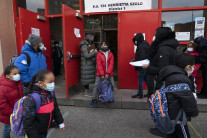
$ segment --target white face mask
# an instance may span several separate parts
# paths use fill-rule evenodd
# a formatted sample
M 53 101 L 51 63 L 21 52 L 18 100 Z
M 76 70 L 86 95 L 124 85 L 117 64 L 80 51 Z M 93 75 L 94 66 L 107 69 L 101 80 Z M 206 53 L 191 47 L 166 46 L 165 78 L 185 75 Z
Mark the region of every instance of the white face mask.
M 194 67 L 190 67 L 193 69 L 191 71 L 187 71 L 188 75 L 188 77 L 191 76 L 194 70 Z
M 46 46 L 45 48 L 43 42 L 39 48 L 43 51 L 46 50 Z
M 152 40 L 153 41 L 155 41 L 156 37 L 155 35 Z
M 51 92 L 54 91 L 55 87 L 55 83 L 53 82 L 54 83 L 50 83 L 46 84 L 47 88 L 44 89 Z
M 192 48 L 187 48 L 187 51 L 191 52 L 195 49 Z
M 59 44 L 55 44 L 55 46 L 59 46 Z
M 17 75 L 13 75 L 13 79 L 11 80 L 15 81 L 19 81 L 20 79 L 20 74 L 15 74 Z

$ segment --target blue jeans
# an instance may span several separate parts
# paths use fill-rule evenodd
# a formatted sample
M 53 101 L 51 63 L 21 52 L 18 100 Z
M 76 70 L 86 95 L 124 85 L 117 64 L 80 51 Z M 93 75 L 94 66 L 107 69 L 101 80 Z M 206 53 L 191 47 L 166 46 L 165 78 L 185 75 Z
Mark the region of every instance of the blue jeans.
M 4 129 L 2 137 L 5 138 L 10 138 L 11 126 L 10 124 L 4 124 Z
M 147 70 L 145 70 L 142 68 L 140 68 L 138 74 L 138 87 L 139 85 L 138 95 L 143 95 L 143 81 L 145 81 L 147 85 L 148 83 L 147 74 Z
M 43 138 L 47 138 L 47 132 L 45 133 L 40 134 L 40 137 Z

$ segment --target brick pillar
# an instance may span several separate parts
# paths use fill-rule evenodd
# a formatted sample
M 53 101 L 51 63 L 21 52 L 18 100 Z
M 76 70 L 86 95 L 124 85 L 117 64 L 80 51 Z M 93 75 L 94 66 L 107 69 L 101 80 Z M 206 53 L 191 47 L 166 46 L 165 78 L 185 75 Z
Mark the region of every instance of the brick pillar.
M 6 67 L 8 65 L 11 58 L 11 57 L 17 53 L 16 41 L 15 34 L 14 17 L 13 13 L 13 9 L 12 0 L 0 0 L 0 18 L 1 16 L 0 23 L 0 59 L 0 75 L 3 71 L 1 70 Z

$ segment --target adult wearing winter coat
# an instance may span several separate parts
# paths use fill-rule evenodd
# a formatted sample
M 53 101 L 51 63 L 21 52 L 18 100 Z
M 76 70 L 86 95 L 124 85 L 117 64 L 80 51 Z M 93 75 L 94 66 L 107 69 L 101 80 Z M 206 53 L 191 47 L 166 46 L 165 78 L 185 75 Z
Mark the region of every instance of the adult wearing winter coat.
M 59 45 L 59 41 L 55 41 L 54 43 L 54 47 L 52 48 L 52 52 L 53 66 L 54 70 L 53 71 L 55 76 L 60 75 L 61 75 L 60 70 L 61 72 L 61 66 L 63 55 L 62 50 Z
M 17 67 L 15 66 L 9 66 L 5 68 L 4 74 L 1 75 L 0 80 L 0 122 L 4 123 L 4 125 L 3 138 L 10 138 L 11 125 L 10 124 L 10 115 L 12 114 L 14 105 L 19 99 L 23 97 L 22 85 L 20 79 L 19 71 Z
M 201 94 L 198 95 L 199 98 L 207 98 L 207 40 L 205 38 L 201 37 L 197 37 L 194 41 L 197 45 L 197 48 L 196 48 L 199 53 L 199 56 L 196 56 L 196 61 L 194 62 L 199 63 L 201 64 L 202 75 L 203 81 L 203 85 L 202 89 Z
M 165 67 L 169 65 L 176 65 L 176 61 L 177 51 L 176 49 L 179 44 L 179 43 L 175 38 L 175 32 L 174 32 L 168 27 L 160 27 L 156 30 L 155 39 L 152 44 L 152 45 L 149 50 L 149 53 L 150 65 L 144 65 L 143 68 L 147 68 L 148 74 L 148 81 L 149 79 L 148 86 L 148 98 L 154 91 L 154 82 L 160 70 Z
M 178 56 L 177 58 L 176 65 L 178 66 L 172 65 L 170 65 L 163 68 L 159 73 L 159 77 L 158 81 L 163 82 L 161 83 L 165 82 L 165 86 L 184 83 L 189 85 L 191 89 L 191 91 L 179 91 L 170 93 L 166 93 L 168 106 L 168 113 L 171 120 L 175 120 L 177 116 L 179 111 L 181 108 L 185 111 L 187 119 L 187 121 L 191 121 L 191 117 L 193 117 L 198 116 L 199 112 L 198 110 L 197 103 L 193 94 L 193 88 L 191 80 L 187 77 L 189 76 L 193 73 L 193 69 L 195 62 L 194 56 L 186 53 Z M 182 124 L 178 122 L 176 125 L 174 133 L 167 135 L 167 138 L 185 138 L 185 136 L 190 137 L 190 136 L 187 124 Z M 181 123 L 182 121 L 182 116 L 180 119 Z M 150 131 L 155 135 L 154 131 Z
M 95 78 L 96 64 L 95 60 L 96 54 L 99 52 L 96 50 L 89 53 L 87 49 L 92 45 L 94 40 L 94 36 L 91 34 L 87 34 L 86 37 L 84 41 L 80 42 L 81 54 L 81 82 L 84 87 L 84 91 L 86 96 L 91 96 L 92 94 L 89 90 L 89 84 L 95 82 Z
M 133 39 L 133 44 L 137 46 L 135 57 L 135 61 L 139 61 L 143 60 L 148 59 L 148 51 L 150 46 L 149 46 L 148 42 L 144 40 L 144 37 L 142 33 L 139 33 L 135 35 Z M 139 89 L 136 95 L 133 95 L 132 98 L 137 98 L 142 99 L 143 97 L 143 82 L 144 80 L 147 85 L 148 83 L 147 74 L 147 70 L 142 67 L 135 67 L 135 70 L 138 71 L 138 83 Z
M 42 39 L 38 36 L 33 34 L 30 34 L 28 40 L 26 40 L 25 44 L 22 49 L 21 51 L 22 53 L 26 53 L 29 55 L 30 59 L 30 65 L 26 62 L 28 62 L 27 56 L 25 54 L 21 54 L 16 60 L 14 63 L 15 66 L 17 66 L 20 72 L 21 78 L 21 80 L 23 84 L 23 89 L 24 95 L 27 95 L 27 90 L 29 83 L 34 75 L 38 73 L 39 70 L 46 69 L 47 67 L 46 61 L 46 57 L 42 54 L 43 50 L 47 50 L 46 49 L 42 43 Z

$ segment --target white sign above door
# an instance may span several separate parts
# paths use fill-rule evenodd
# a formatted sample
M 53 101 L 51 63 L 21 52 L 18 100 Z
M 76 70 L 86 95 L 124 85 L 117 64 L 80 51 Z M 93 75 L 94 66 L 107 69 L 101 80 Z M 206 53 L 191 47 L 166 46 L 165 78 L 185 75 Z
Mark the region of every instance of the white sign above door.
M 100 12 L 106 12 L 123 11 L 140 10 L 142 10 L 151 9 L 152 5 L 152 0 L 84 0 L 85 8 L 85 13 Z

